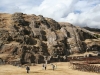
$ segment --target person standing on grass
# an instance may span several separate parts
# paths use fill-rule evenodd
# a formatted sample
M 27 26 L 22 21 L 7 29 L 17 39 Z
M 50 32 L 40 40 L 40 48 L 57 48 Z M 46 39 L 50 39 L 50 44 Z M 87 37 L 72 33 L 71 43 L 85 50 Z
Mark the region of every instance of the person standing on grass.
M 52 65 L 53 72 L 55 68 L 55 65 L 54 64 L 50 64 Z
M 45 63 L 44 68 L 46 71 L 46 65 Z
M 44 71 L 45 69 L 46 71 L 46 64 L 44 64 L 42 66 Z
M 53 70 L 55 70 L 55 65 L 51 65 L 53 66 Z
M 45 66 L 44 63 L 42 66 L 44 71 L 45 67 L 44 69 Z
M 30 67 L 28 66 L 26 67 L 27 73 L 29 73 Z

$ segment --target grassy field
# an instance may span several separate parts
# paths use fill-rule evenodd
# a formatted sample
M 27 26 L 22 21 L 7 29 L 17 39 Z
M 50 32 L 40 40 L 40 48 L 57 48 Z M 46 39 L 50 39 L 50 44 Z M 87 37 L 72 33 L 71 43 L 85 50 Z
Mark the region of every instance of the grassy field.
M 30 73 L 28 74 L 26 72 L 25 66 L 24 68 L 20 67 L 18 67 L 10 65 L 1 65 L 0 68 L 0 75 L 96 75 L 100 75 L 100 74 L 96 73 L 88 72 L 84 72 L 71 69 L 68 62 L 61 62 L 57 63 L 53 63 L 53 64 L 57 64 L 57 70 L 56 68 L 53 72 L 52 67 L 49 63 L 47 66 L 47 70 L 43 70 L 42 68 L 42 64 L 41 64 L 34 66 L 30 66 Z

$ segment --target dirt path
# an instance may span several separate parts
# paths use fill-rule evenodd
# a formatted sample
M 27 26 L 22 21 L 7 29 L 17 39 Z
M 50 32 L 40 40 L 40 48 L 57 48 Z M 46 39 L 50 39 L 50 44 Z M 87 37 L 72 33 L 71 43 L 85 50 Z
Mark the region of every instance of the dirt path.
M 69 67 L 69 63 L 63 62 L 65 63 L 60 62 L 58 63 L 57 64 L 57 69 L 53 71 L 52 68 L 52 67 L 49 63 L 47 66 L 47 70 L 43 70 L 42 68 L 42 64 L 40 64 L 36 66 L 30 66 L 30 70 L 31 68 L 29 75 L 100 75 L 100 74 L 96 73 L 89 72 L 85 72 L 74 70 L 73 70 Z M 27 75 L 26 70 L 25 68 L 17 67 L 10 65 L 2 65 L 4 66 L 0 66 L 0 75 Z M 56 64 L 55 62 L 54 64 Z

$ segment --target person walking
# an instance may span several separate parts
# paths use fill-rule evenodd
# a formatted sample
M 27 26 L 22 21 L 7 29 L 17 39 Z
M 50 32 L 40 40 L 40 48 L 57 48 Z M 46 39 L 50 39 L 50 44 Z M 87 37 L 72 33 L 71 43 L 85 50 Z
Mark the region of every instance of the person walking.
M 43 64 L 42 66 L 44 71 L 44 69 L 45 65 Z
M 44 66 L 45 71 L 47 67 L 46 68 L 46 63 Z
M 55 69 L 55 65 L 54 64 L 50 64 L 52 65 L 53 72 Z
M 44 71 L 45 69 L 46 71 L 46 64 L 44 64 L 42 66 Z
M 55 65 L 53 65 L 53 72 L 55 69 Z
M 27 73 L 29 73 L 30 67 L 28 66 L 26 67 Z

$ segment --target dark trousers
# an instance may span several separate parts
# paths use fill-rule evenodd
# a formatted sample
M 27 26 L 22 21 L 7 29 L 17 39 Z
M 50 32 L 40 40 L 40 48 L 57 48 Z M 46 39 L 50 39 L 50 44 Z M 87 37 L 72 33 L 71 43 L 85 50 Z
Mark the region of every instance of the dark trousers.
M 27 73 L 29 73 L 29 70 L 27 70 Z
M 46 66 L 45 69 L 46 71 Z

